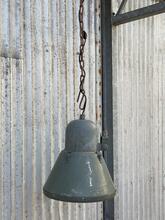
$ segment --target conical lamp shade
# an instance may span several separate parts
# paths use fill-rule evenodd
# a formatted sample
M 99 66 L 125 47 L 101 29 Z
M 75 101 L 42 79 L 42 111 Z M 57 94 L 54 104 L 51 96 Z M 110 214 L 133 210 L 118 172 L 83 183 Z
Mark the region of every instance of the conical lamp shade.
M 97 150 L 97 130 L 95 125 L 93 122 L 86 120 L 76 120 L 71 122 L 68 126 L 66 130 L 66 145 L 65 149 L 61 152 L 53 168 L 43 189 L 46 196 L 52 199 L 63 201 L 72 202 L 95 202 L 107 200 L 115 196 L 115 189 L 113 183 L 106 165 L 102 155 L 98 155 Z

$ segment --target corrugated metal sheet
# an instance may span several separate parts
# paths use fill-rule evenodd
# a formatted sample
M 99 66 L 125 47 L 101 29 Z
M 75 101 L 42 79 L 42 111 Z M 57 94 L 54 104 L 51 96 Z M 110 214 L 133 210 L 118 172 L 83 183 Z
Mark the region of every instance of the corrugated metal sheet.
M 4 220 L 15 219 L 19 220 L 26 219 L 39 219 L 48 220 L 46 219 L 81 220 L 102 219 L 102 203 L 94 204 L 73 204 L 51 201 L 44 196 L 42 192 L 42 187 L 59 153 L 64 147 L 64 134 L 66 124 L 71 120 L 78 117 L 78 106 L 76 102 L 78 91 L 79 77 L 78 58 L 77 53 L 79 49 L 79 27 L 77 18 L 79 1 L 73 0 L 32 1 L 28 0 L 24 1 L 17 0 L 13 1 L 3 0 L 0 3 L 0 12 L 1 16 L 0 27 L 0 98 L 1 102 L 0 109 L 0 120 L 1 126 L 0 139 L 1 143 L 0 148 L 0 219 Z M 100 3 L 92 1 L 89 2 L 85 1 L 85 14 L 88 15 L 85 24 L 87 31 L 89 34 L 87 42 L 85 58 L 87 74 L 86 86 L 88 96 L 87 117 L 97 122 L 99 129 L 101 126 L 101 82 L 100 35 Z
M 124 8 L 123 9 L 122 13 L 123 11 L 123 13 L 126 12 L 133 10 L 135 10 L 141 8 L 146 7 L 150 5 L 152 5 L 159 2 L 164 1 L 162 0 L 144 0 L 140 1 L 140 0 L 135 1 L 127 0 Z M 112 0 L 113 6 L 113 12 L 117 13 L 115 12 L 117 12 L 120 5 L 123 0 Z
M 113 28 L 113 77 L 114 99 L 114 152 L 115 174 L 115 182 L 117 189 L 117 195 L 115 199 L 115 220 L 165 220 L 165 139 L 165 77 L 164 71 L 165 67 L 165 15 L 163 14 L 154 17 L 119 26 Z M 128 7 L 138 8 L 141 2 L 147 5 L 148 1 L 128 1 Z

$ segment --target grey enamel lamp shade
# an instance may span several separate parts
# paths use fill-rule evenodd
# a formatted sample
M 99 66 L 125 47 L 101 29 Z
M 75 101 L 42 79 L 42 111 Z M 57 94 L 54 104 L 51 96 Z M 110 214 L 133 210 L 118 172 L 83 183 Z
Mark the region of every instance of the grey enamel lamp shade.
M 97 153 L 97 130 L 95 125 L 92 121 L 86 120 L 74 120 L 68 124 L 66 131 L 65 144 L 65 148 L 60 154 L 44 186 L 43 190 L 45 195 L 51 199 L 63 201 L 68 202 L 78 202 L 82 203 L 91 202 L 95 202 L 107 200 L 113 198 L 115 194 L 115 189 L 107 167 L 103 158 L 102 155 Z

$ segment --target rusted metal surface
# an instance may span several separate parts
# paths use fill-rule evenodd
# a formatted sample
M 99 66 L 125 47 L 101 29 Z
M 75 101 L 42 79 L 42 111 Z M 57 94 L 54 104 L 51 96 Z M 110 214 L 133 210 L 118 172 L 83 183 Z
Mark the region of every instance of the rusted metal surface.
M 24 1 L 17 0 L 13 1 L 3 0 L 0 4 L 1 19 L 0 24 L 0 109 L 0 143 L 0 188 L 0 219 L 4 220 L 15 219 L 21 220 L 26 219 L 32 220 L 33 219 L 54 219 L 73 220 L 102 219 L 102 203 L 86 204 L 73 204 L 51 201 L 44 196 L 42 192 L 42 187 L 59 153 L 64 147 L 64 135 L 66 124 L 71 120 L 79 117 L 79 111 L 76 102 L 78 91 L 80 73 L 78 63 L 79 37 L 78 11 L 79 5 L 79 1 L 64 0 L 40 1 L 32 1 L 28 0 Z M 90 1 L 90 2 L 85 1 L 85 13 L 86 17 L 85 25 L 88 35 L 85 57 L 87 76 L 85 87 L 89 98 L 87 108 L 86 117 L 96 122 L 101 131 L 101 76 L 99 73 L 101 72 L 100 29 L 100 6 L 99 2 Z
M 164 104 L 165 96 L 165 76 L 164 72 L 165 66 L 165 40 L 164 36 L 165 14 L 149 18 L 116 27 L 113 28 L 113 67 L 114 121 L 114 166 L 115 182 L 117 190 L 117 194 L 115 200 L 115 220 L 152 220 L 165 220 L 165 156 L 164 151 L 165 141 L 164 137 L 165 125 L 164 114 L 165 116 L 165 108 Z M 149 1 L 128 1 L 127 7 L 135 9 L 143 4 L 148 5 Z

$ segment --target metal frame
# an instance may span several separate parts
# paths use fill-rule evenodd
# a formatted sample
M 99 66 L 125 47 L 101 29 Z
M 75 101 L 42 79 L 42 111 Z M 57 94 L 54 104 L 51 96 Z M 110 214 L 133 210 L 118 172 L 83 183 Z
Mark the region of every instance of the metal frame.
M 101 22 L 102 44 L 102 65 L 103 73 L 102 82 L 103 80 L 102 87 L 102 92 L 103 94 L 102 99 L 103 107 L 102 111 L 103 113 L 102 122 L 103 142 L 108 144 L 109 148 L 104 154 L 105 159 L 112 178 L 114 177 L 113 162 L 113 95 L 112 76 L 113 78 L 112 69 L 112 25 L 118 25 L 126 23 L 144 18 L 155 15 L 160 14 L 165 12 L 165 2 L 158 3 L 147 7 L 142 8 L 129 12 L 122 14 L 120 14 L 123 9 L 124 5 L 126 4 L 126 0 L 123 0 L 115 17 L 112 13 L 112 0 L 101 0 Z M 114 220 L 114 200 L 110 200 L 103 203 L 103 220 Z
M 122 11 L 120 10 L 124 7 L 119 8 L 117 14 L 112 17 L 112 22 L 114 26 L 130 22 L 137 20 L 146 18 L 152 16 L 160 14 L 165 12 L 165 2 L 161 2 L 143 8 L 137 9 L 136 10 L 121 14 L 118 14 Z M 124 0 L 123 3 L 125 2 Z
M 103 95 L 102 99 L 103 107 L 102 111 L 103 113 L 103 128 L 102 126 L 103 134 L 103 142 L 107 144 L 109 146 L 108 151 L 104 151 L 104 157 L 105 159 L 111 175 L 113 179 L 113 110 L 112 106 L 113 104 L 112 100 L 113 96 L 112 91 L 112 33 L 111 4 L 111 0 L 101 0 L 101 12 L 102 16 L 101 17 L 102 47 L 102 62 L 103 76 L 102 80 L 103 82 L 102 91 Z M 114 200 L 110 200 L 103 203 L 103 212 L 104 220 L 114 220 Z
M 122 1 L 116 14 L 117 15 L 121 14 L 121 13 L 123 10 L 128 0 L 122 0 Z

